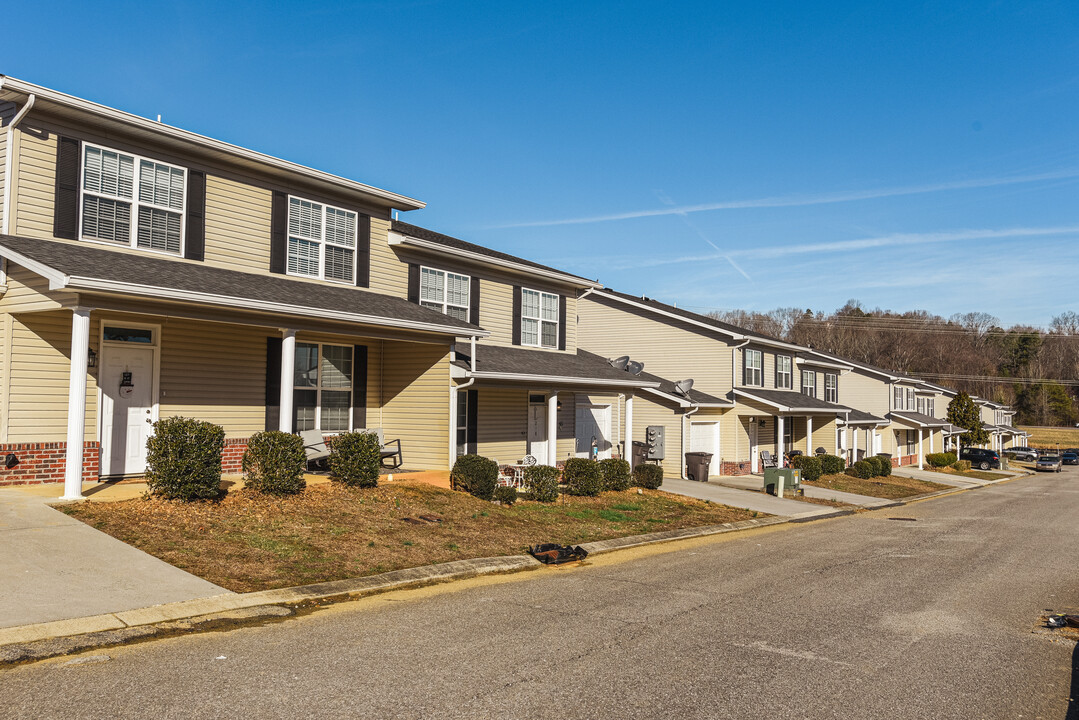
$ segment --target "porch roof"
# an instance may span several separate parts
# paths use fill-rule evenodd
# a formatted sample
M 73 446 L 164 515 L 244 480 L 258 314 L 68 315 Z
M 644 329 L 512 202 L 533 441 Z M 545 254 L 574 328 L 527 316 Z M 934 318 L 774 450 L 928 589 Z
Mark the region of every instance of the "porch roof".
M 775 408 L 781 412 L 815 414 L 845 414 L 851 411 L 851 408 L 792 391 L 740 387 L 733 390 L 736 396 L 758 401 Z
M 939 419 L 923 414 L 915 412 L 898 411 L 894 411 L 888 414 L 889 419 L 908 426 L 920 428 L 928 427 L 933 428 L 942 428 L 948 425 L 948 421 Z
M 967 431 L 966 429 L 955 425 L 950 423 L 944 424 L 943 431 L 944 435 L 954 435 L 966 433 Z
M 870 413 L 855 409 L 851 409 L 844 422 L 848 425 L 886 425 L 888 421 L 886 419 L 875 416 Z
M 455 364 L 466 371 L 468 376 L 479 379 L 508 380 L 542 383 L 660 389 L 660 379 L 642 374 L 636 376 L 612 366 L 603 357 L 581 350 L 574 354 L 563 352 L 537 350 L 528 348 L 490 345 L 479 345 L 476 352 L 476 367 L 473 372 L 469 356 L 457 350 Z
M 204 263 L 137 253 L 123 253 L 85 243 L 53 241 L 0 235 L 0 255 L 49 280 L 51 290 L 130 296 L 303 317 L 413 330 L 457 337 L 484 337 L 490 334 L 479 327 L 396 297 L 347 286 L 336 286 L 272 275 L 248 273 L 209 266 Z

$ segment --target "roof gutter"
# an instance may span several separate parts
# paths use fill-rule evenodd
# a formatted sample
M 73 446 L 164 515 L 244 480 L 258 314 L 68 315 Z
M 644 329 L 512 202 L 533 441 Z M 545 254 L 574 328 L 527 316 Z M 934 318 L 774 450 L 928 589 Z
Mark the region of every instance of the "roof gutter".
M 5 160 L 3 172 L 4 182 L 4 192 L 2 214 L 2 222 L 0 222 L 0 234 L 9 234 L 9 221 L 11 202 L 11 189 L 13 166 L 12 149 L 14 141 L 14 131 L 19 124 L 33 107 L 36 101 L 36 95 L 31 93 L 23 106 L 14 117 L 6 130 Z M 0 76 L 0 91 L 8 78 Z
M 552 376 L 496 372 L 469 371 L 469 376 L 473 378 L 495 380 L 508 380 L 571 385 L 620 387 L 642 389 L 659 388 L 660 382 L 649 382 L 610 380 L 598 378 L 581 378 L 561 376 Z

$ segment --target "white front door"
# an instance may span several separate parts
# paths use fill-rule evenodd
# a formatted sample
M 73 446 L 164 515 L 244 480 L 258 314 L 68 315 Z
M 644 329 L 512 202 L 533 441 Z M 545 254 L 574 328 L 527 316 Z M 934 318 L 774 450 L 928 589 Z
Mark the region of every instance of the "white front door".
M 689 452 L 704 452 L 711 453 L 712 457 L 708 471 L 710 475 L 718 475 L 720 458 L 719 449 L 719 422 L 690 422 L 690 433 Z
M 599 459 L 607 459 L 611 457 L 612 444 L 611 439 L 611 405 L 595 405 L 577 404 L 575 418 L 575 456 L 586 458 L 591 456 L 592 440 L 596 440 Z
M 872 435 L 872 452 L 874 455 L 882 453 L 882 435 L 874 431 Z
M 154 417 L 155 348 L 130 345 L 105 345 L 102 352 L 103 364 L 99 381 L 102 398 L 101 437 L 101 476 L 144 474 L 146 467 L 146 442 L 151 434 Z
M 757 439 L 757 423 L 750 423 L 748 426 L 749 448 L 751 463 L 751 472 L 755 473 L 759 472 L 758 444 Z
M 540 464 L 547 464 L 548 460 L 547 447 L 547 413 L 545 404 L 530 404 L 528 412 L 528 454 L 536 458 Z

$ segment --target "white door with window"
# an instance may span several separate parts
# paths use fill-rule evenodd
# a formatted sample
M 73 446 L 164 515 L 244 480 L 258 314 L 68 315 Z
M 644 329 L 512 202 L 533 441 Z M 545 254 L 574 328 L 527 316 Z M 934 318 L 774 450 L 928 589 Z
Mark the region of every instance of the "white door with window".
M 755 473 L 759 472 L 759 464 L 758 441 L 757 433 L 758 427 L 756 423 L 750 422 L 747 427 L 749 442 L 749 448 L 751 464 L 751 472 Z
M 575 455 L 582 458 L 591 456 L 592 440 L 596 440 L 599 459 L 606 459 L 611 457 L 612 446 L 611 439 L 611 405 L 601 405 L 577 404 L 575 414 Z
M 146 443 L 152 432 L 152 424 L 155 419 L 155 348 L 129 344 L 104 344 L 102 350 L 102 367 L 99 379 L 102 401 L 100 462 L 101 476 L 137 475 L 146 472 Z
M 528 411 L 528 454 L 536 458 L 540 464 L 546 464 L 548 460 L 547 450 L 548 446 L 547 437 L 547 410 L 545 404 L 530 404 Z
M 709 475 L 718 475 L 720 459 L 719 448 L 719 422 L 690 422 L 690 433 L 689 452 L 702 452 L 711 453 L 712 457 L 709 467 Z

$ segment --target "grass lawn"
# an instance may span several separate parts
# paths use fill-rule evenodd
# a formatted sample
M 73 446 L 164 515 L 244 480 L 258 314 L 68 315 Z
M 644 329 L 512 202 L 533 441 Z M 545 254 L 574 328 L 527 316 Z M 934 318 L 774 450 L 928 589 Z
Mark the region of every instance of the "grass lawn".
M 931 471 L 953 476 L 977 479 L 982 480 L 998 480 L 1006 478 L 1010 476 L 1001 473 L 977 470 L 959 471 L 949 468 L 937 468 L 927 467 L 926 469 Z
M 567 497 L 564 505 L 523 502 L 507 507 L 483 501 L 466 494 L 422 484 L 394 484 L 361 491 L 330 482 L 308 487 L 302 494 L 289 498 L 266 497 L 249 490 L 234 491 L 219 502 L 180 503 L 151 498 L 108 503 L 85 503 L 60 507 L 61 511 L 165 561 L 230 590 L 243 592 L 328 581 L 453 560 L 524 553 L 529 545 L 550 542 L 571 544 L 658 531 L 744 520 L 761 514 L 656 491 L 607 493 L 595 498 Z
M 1023 426 L 1019 428 L 1032 434 L 1027 444 L 1032 447 L 1070 448 L 1079 447 L 1079 428 L 1071 427 L 1044 427 Z
M 819 480 L 811 482 L 803 481 L 803 484 L 873 497 L 892 499 L 907 497 L 929 493 L 950 488 L 946 485 L 894 475 L 867 479 L 856 478 L 845 474 L 823 475 Z

